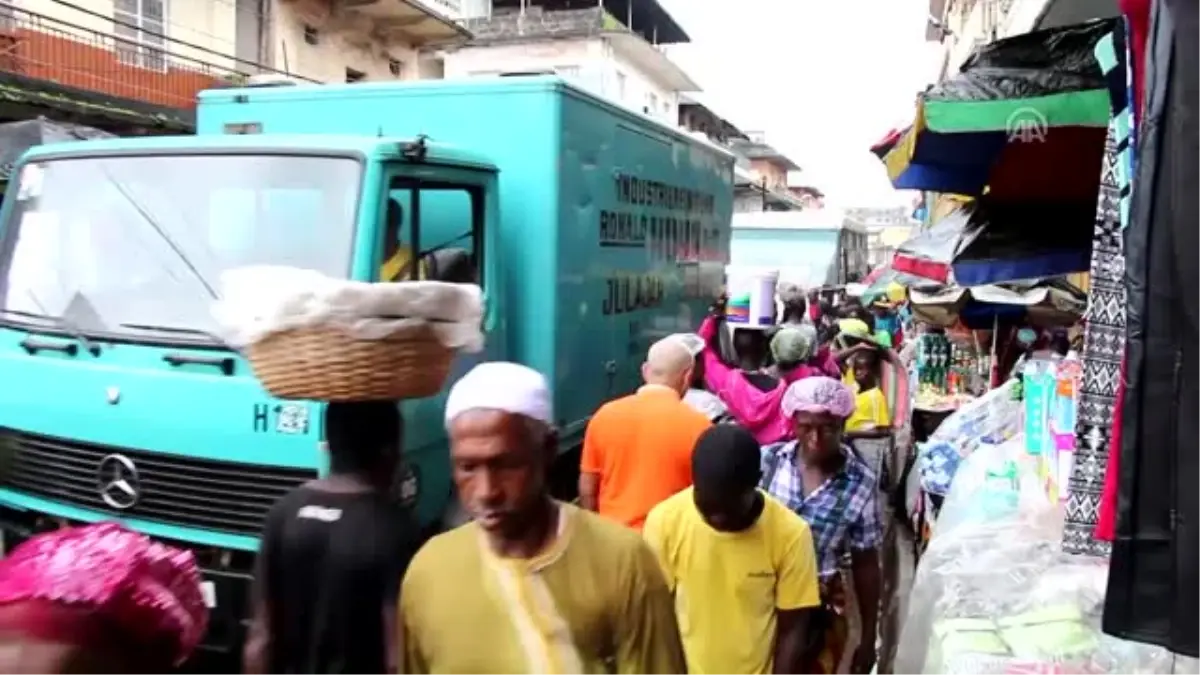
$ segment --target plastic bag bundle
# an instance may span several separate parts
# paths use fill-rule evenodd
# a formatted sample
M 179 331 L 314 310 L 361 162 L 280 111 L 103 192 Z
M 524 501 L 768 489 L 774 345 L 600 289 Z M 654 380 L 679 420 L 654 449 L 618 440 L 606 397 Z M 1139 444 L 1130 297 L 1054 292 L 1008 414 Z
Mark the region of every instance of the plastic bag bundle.
M 277 266 L 250 266 L 227 271 L 221 277 L 221 299 L 214 303 L 212 311 L 226 342 L 239 348 L 258 342 L 273 334 L 297 328 L 327 326 L 341 328 L 351 337 L 362 340 L 378 340 L 397 337 L 431 328 L 441 343 L 448 348 L 472 352 L 482 350 L 484 339 L 480 326 L 483 313 L 482 290 L 476 285 L 426 281 L 377 284 L 330 278 L 313 271 Z
M 972 454 L 983 444 L 993 445 L 1010 439 L 1021 430 L 1022 407 L 1020 401 L 1014 399 L 1013 392 L 1018 383 L 1012 380 L 963 406 L 946 418 L 929 439 L 918 448 L 918 469 L 921 475 L 922 487 L 928 493 L 943 496 L 948 493 L 962 460 Z
M 964 460 L 939 518 L 937 529 L 919 564 L 896 657 L 895 672 L 944 673 L 1171 673 L 1172 655 L 1164 649 L 1120 640 L 1101 634 L 1100 625 L 1107 573 L 1107 561 L 1066 555 L 1061 550 L 1062 513 L 1041 490 L 1034 463 L 1025 458 L 1020 437 L 999 445 L 987 446 Z

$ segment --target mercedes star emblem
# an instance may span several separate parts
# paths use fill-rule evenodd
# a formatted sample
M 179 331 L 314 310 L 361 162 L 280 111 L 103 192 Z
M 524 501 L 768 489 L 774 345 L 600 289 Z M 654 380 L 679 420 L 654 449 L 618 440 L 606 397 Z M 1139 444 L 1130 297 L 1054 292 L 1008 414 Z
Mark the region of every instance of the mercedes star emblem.
M 120 399 L 120 390 L 115 386 L 113 387 L 108 387 L 106 391 L 106 395 L 108 403 L 114 405 L 118 403 Z
M 129 458 L 119 454 L 109 454 L 100 461 L 97 472 L 97 482 L 99 494 L 105 504 L 115 509 L 126 510 L 136 506 L 140 497 L 140 486 L 139 475 L 135 465 Z

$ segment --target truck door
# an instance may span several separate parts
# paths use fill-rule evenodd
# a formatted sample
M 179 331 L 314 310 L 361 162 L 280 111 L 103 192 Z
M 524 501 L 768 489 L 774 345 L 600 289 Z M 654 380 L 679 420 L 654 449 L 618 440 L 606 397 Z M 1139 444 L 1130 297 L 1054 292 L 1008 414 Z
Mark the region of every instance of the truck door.
M 493 171 L 462 169 L 420 164 L 398 163 L 386 166 L 378 211 L 380 218 L 377 241 L 378 279 L 384 281 L 432 280 L 480 284 L 487 300 L 483 328 L 487 337 L 483 353 L 459 353 L 445 387 L 434 397 L 404 402 L 406 471 L 416 472 L 406 479 L 415 484 L 418 518 L 424 523 L 440 519 L 452 494 L 443 411 L 449 386 L 480 361 L 504 359 L 506 338 L 500 310 L 495 301 L 502 296 L 494 259 L 496 175 Z

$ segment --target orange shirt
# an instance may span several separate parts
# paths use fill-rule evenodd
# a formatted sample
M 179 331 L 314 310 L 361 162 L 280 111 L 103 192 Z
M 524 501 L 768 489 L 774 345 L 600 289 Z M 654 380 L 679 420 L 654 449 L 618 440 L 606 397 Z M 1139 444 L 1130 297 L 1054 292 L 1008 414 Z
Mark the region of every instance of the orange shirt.
M 650 510 L 660 502 L 691 485 L 691 456 L 697 439 L 711 424 L 706 417 L 682 401 L 678 393 L 661 385 L 645 385 L 635 394 L 609 402 L 598 410 L 587 427 L 581 459 L 581 472 L 599 476 L 597 504 L 599 514 L 640 530 Z

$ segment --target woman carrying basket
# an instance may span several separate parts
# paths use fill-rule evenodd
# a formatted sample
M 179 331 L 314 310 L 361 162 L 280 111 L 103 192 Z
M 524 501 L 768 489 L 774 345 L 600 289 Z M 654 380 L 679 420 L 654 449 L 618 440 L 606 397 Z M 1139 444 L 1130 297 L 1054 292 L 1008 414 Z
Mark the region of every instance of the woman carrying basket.
M 861 636 L 851 662 L 851 673 L 870 673 L 875 661 L 875 638 L 881 579 L 879 551 L 883 538 L 876 476 L 843 440 L 845 422 L 854 410 L 854 396 L 848 386 L 830 377 L 810 377 L 789 385 L 781 405 L 783 414 L 791 421 L 797 440 L 764 447 L 762 488 L 804 518 L 810 525 L 817 553 L 823 606 L 814 620 L 809 648 L 811 673 L 836 673 L 848 643 L 849 625 L 847 621 L 848 605 L 857 605 Z M 844 584 L 847 557 L 851 589 Z M 847 590 L 853 590 L 854 603 L 847 603 Z

